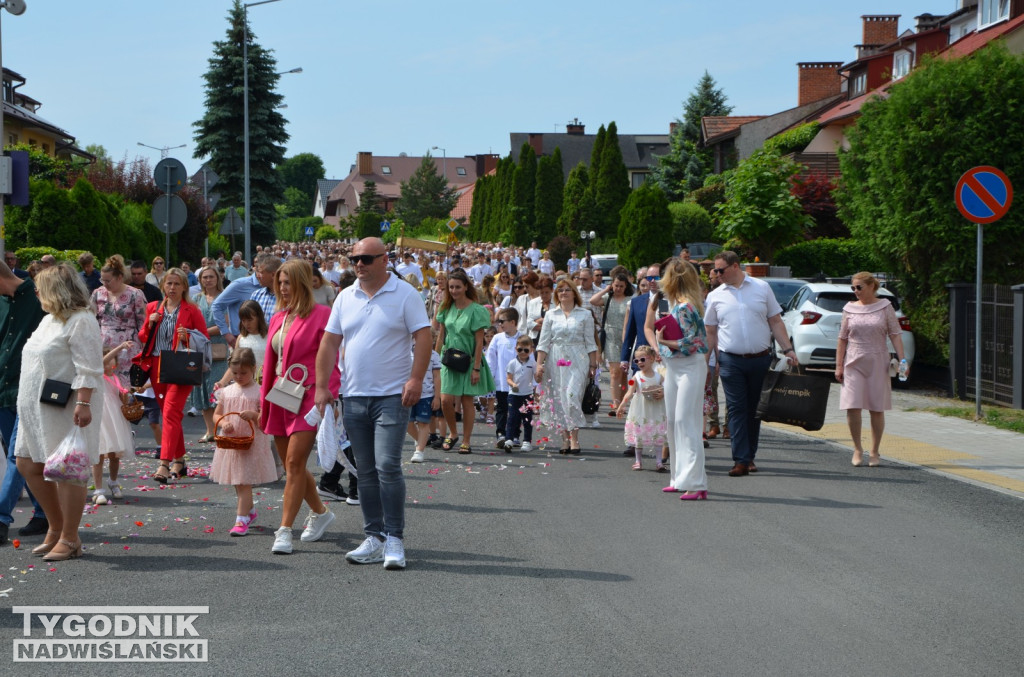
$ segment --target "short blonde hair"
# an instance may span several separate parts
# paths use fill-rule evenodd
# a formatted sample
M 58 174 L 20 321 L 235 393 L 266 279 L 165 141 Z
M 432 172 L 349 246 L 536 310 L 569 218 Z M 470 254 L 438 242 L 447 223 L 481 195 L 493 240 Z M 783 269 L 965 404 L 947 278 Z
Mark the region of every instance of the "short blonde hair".
M 172 275 L 178 277 L 183 287 L 182 298 L 182 303 L 191 303 L 189 296 L 189 283 L 187 275 L 184 271 L 177 267 L 172 267 L 167 270 L 160 282 L 160 289 L 166 296 L 165 286 L 167 281 Z
M 870 272 L 862 271 L 853 275 L 851 281 L 855 281 L 859 280 L 872 287 L 876 293 L 880 287 L 879 281 Z
M 75 312 L 91 308 L 90 299 L 90 294 L 78 272 L 68 262 L 62 262 L 40 271 L 34 281 L 38 290 L 40 304 L 42 308 L 63 323 Z

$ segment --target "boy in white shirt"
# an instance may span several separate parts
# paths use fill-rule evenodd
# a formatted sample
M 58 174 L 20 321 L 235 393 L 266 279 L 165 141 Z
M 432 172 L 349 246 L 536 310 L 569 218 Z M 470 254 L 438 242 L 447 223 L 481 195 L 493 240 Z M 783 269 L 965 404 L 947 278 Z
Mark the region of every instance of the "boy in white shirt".
M 522 425 L 523 441 L 520 451 L 532 451 L 532 435 L 533 393 L 535 386 L 534 376 L 536 365 L 533 353 L 533 341 L 527 336 L 520 336 L 516 342 L 516 359 L 509 362 L 506 368 L 506 381 L 510 389 L 508 395 L 508 420 L 505 433 L 506 440 L 504 446 L 506 453 L 510 453 L 518 443 L 520 425 Z
M 499 311 L 497 315 L 497 324 L 500 331 L 491 340 L 486 350 L 485 357 L 492 374 L 500 375 L 505 374 L 507 365 L 516 358 L 516 342 L 520 335 L 517 329 L 519 313 L 515 307 L 509 307 Z M 498 377 L 495 381 L 495 397 L 496 401 L 495 416 L 496 448 L 504 449 L 508 407 L 508 397 L 509 387 L 505 379 Z

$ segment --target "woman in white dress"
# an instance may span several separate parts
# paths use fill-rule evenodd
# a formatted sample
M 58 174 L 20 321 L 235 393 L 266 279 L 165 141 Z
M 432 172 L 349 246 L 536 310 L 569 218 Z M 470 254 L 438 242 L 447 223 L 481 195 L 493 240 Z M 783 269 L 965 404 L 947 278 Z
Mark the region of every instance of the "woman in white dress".
M 664 492 L 682 492 L 681 500 L 701 500 L 707 498 L 707 481 L 703 443 L 703 398 L 708 367 L 705 356 L 708 352 L 706 333 L 702 318 L 704 310 L 701 282 L 693 266 L 677 257 L 661 268 L 660 292 L 651 294 L 644 330 L 649 345 L 657 346 L 667 370 L 664 388 L 670 458 L 670 481 Z M 659 303 L 663 295 L 669 302 L 669 314 L 675 318 L 682 332 L 681 339 L 664 339 L 664 329 L 655 329 Z
M 102 341 L 99 326 L 90 304 L 90 295 L 78 273 L 66 262 L 39 272 L 35 280 L 42 309 L 48 312 L 23 348 L 22 363 L 33 367 L 21 370 L 17 407 L 21 430 L 16 442 L 17 466 L 50 522 L 44 543 L 32 550 L 34 555 L 43 555 L 45 561 L 61 561 L 81 556 L 82 548 L 78 533 L 87 493 L 87 479 L 78 484 L 68 481 L 50 482 L 43 477 L 45 461 L 57 448 L 73 426 L 81 426 L 90 467 L 99 461 L 99 438 L 103 409 L 103 386 Z M 46 378 L 71 384 L 72 393 L 66 406 L 40 403 L 40 398 Z
M 564 444 L 559 453 L 580 454 L 578 432 L 584 421 L 581 405 L 585 388 L 596 373 L 598 361 L 598 349 L 595 337 L 595 325 L 592 313 L 584 308 L 579 293 L 570 280 L 564 279 L 556 283 L 555 294 L 558 302 L 543 318 L 537 352 L 535 378 L 540 385 L 540 423 L 562 434 Z

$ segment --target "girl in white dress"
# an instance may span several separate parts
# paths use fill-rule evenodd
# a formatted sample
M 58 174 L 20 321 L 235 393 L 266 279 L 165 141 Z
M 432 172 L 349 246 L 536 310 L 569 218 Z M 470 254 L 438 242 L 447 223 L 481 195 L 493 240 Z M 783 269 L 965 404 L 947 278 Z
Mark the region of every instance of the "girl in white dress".
M 239 312 L 239 334 L 234 348 L 249 348 L 253 352 L 256 363 L 255 370 L 255 380 L 257 384 L 261 383 L 262 369 L 267 343 L 268 326 L 261 306 L 255 300 L 247 300 L 240 305 Z M 220 388 L 227 386 L 233 379 L 231 368 L 217 384 Z
M 657 355 L 652 347 L 645 345 L 637 348 L 634 355 L 639 369 L 628 382 L 628 386 L 625 396 L 616 411 L 616 416 L 621 418 L 628 404 L 629 409 L 625 424 L 624 437 L 626 445 L 635 447 L 635 461 L 631 468 L 637 471 L 642 470 L 642 456 L 644 448 L 655 450 L 656 468 L 657 472 L 664 472 L 664 467 L 660 456 L 662 447 L 666 442 L 667 418 L 663 390 L 664 380 L 662 374 L 654 369 L 655 362 Z
M 103 488 L 103 458 L 109 459 L 109 479 L 107 483 L 110 498 L 119 499 L 123 497 L 122 488 L 117 479 L 119 472 L 120 460 L 125 453 L 134 454 L 134 438 L 128 421 L 121 412 L 121 405 L 125 403 L 125 395 L 129 392 L 121 386 L 118 373 L 118 356 L 120 352 L 133 349 L 134 343 L 128 340 L 116 347 L 104 356 L 104 380 L 103 411 L 100 428 L 99 451 L 99 462 L 93 466 L 94 489 L 93 500 L 98 505 L 108 504 L 107 490 Z

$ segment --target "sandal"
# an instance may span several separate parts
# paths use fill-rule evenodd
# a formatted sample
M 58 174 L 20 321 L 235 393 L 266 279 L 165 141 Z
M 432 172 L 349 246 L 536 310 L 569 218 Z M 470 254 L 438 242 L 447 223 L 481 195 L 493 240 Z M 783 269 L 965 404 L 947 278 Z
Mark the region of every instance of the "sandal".
M 458 436 L 450 437 L 450 436 L 444 438 L 441 448 L 446 451 L 452 450 L 459 438 Z
M 170 471 L 170 477 L 175 480 L 179 480 L 183 478 L 187 478 L 187 467 L 184 461 L 173 461 L 171 465 L 172 467 Z M 176 471 L 173 467 L 175 466 L 181 466 Z
M 31 550 L 31 554 L 38 556 L 41 556 L 46 554 L 54 547 L 58 544 L 60 535 L 61 532 L 53 531 L 48 529 L 43 543 Z M 56 535 L 58 538 L 51 541 L 46 541 L 50 536 L 51 534 Z
M 196 441 L 199 443 L 209 443 L 214 441 L 214 435 L 206 434 L 202 436 Z
M 559 450 L 559 454 L 564 455 L 568 455 L 571 449 L 565 448 Z
M 56 561 L 64 561 L 75 558 L 80 557 L 83 551 L 81 541 L 73 542 L 63 539 L 59 539 L 58 544 L 65 546 L 68 550 L 64 552 L 54 553 L 52 550 L 43 557 L 43 561 L 51 562 Z
M 458 450 L 458 454 L 471 454 L 472 452 L 470 445 L 466 444 L 461 444 Z
M 169 465 L 165 463 L 161 462 L 157 472 L 152 475 L 153 482 L 154 481 L 161 484 L 166 485 L 170 476 L 169 471 Z
M 631 469 L 635 471 L 640 471 L 644 468 L 642 468 L 642 463 L 640 462 L 635 462 L 634 464 L 633 462 Z

